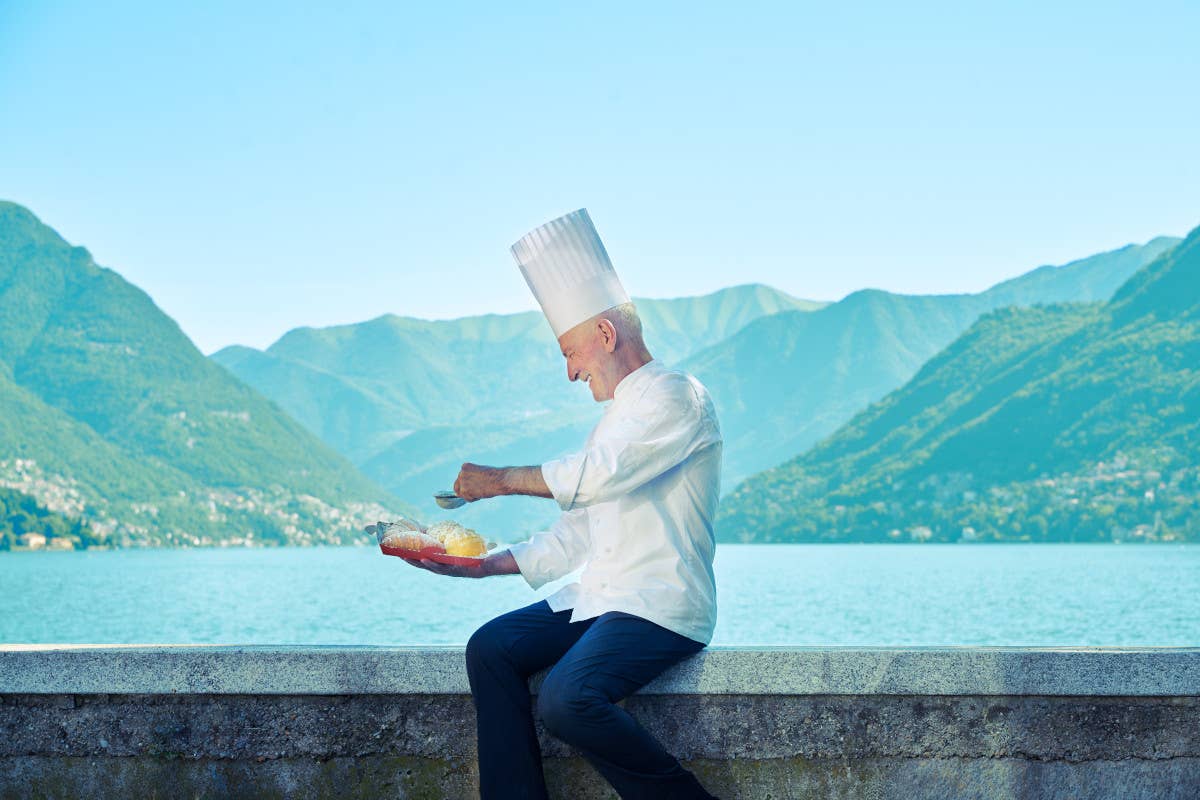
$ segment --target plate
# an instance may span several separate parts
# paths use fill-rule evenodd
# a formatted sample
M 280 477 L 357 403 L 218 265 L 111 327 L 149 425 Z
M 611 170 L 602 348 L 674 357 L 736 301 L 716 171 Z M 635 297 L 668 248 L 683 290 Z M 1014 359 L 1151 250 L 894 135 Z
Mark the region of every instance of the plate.
M 381 543 L 380 548 L 384 555 L 395 556 L 409 560 L 420 560 L 424 558 L 432 558 L 443 551 L 433 548 L 426 548 L 419 550 L 390 546 Z
M 443 552 L 436 552 L 429 556 L 429 559 L 438 563 L 465 566 L 478 566 L 482 564 L 485 556 L 474 557 L 449 555 Z

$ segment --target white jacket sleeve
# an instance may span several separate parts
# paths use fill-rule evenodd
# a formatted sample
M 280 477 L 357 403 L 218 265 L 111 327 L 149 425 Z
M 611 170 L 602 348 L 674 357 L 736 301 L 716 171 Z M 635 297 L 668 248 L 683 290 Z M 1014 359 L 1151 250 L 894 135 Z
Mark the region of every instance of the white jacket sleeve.
M 610 501 L 633 491 L 679 464 L 696 451 L 720 440 L 719 428 L 687 381 L 668 381 L 664 387 L 657 387 L 598 431 L 582 451 L 541 465 L 542 475 L 555 500 L 566 511 Z
M 584 563 L 590 552 L 590 532 L 586 509 L 579 509 L 562 514 L 552 525 L 549 531 L 538 533 L 525 542 L 512 545 L 509 549 L 527 583 L 535 590 L 548 583 L 571 572 Z

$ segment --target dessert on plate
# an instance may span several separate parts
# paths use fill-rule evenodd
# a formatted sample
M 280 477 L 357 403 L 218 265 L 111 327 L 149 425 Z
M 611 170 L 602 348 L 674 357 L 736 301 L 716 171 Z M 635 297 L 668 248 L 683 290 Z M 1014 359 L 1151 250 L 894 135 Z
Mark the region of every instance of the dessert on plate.
M 379 522 L 366 528 L 367 532 L 375 535 L 384 553 L 409 558 L 428 558 L 442 563 L 471 564 L 480 562 L 490 549 L 496 547 L 495 543 L 486 541 L 477 532 L 454 521 L 440 521 L 426 528 L 413 520 L 403 517 L 393 522 Z

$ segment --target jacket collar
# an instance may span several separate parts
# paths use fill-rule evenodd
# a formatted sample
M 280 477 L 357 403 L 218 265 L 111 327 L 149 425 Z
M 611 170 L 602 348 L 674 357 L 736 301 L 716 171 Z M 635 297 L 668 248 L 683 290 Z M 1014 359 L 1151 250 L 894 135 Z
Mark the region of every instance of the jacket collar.
M 614 401 L 618 400 L 627 393 L 631 398 L 639 396 L 653 378 L 667 368 L 657 359 L 653 359 L 623 378 L 614 389 Z

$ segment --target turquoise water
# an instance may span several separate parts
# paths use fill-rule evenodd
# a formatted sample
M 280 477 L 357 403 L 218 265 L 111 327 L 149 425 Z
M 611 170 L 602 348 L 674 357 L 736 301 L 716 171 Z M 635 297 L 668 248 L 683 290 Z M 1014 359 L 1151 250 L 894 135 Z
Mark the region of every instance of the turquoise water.
M 718 547 L 719 619 L 714 645 L 1200 645 L 1200 545 L 1076 545 L 722 545 Z M 517 576 L 470 581 L 437 576 L 366 548 L 167 550 L 0 554 L 0 641 L 10 643 L 462 644 L 488 618 L 545 596 L 553 587 L 535 593 Z

